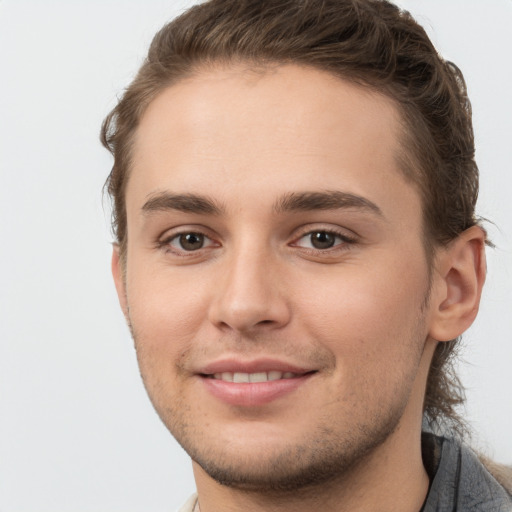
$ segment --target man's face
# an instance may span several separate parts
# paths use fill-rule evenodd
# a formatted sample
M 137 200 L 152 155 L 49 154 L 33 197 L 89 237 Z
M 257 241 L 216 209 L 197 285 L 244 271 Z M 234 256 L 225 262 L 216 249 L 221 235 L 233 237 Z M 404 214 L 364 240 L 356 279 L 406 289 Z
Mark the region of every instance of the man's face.
M 208 70 L 167 89 L 151 103 L 136 133 L 132 171 L 126 192 L 128 229 L 126 277 L 123 285 L 115 256 L 113 261 L 120 297 L 133 331 L 142 376 L 152 402 L 165 424 L 203 470 L 221 482 L 244 488 L 288 488 L 327 479 L 373 453 L 412 427 L 419 429 L 423 393 L 429 356 L 423 351 L 429 328 L 428 292 L 429 274 L 422 242 L 422 218 L 419 194 L 403 177 L 397 166 L 399 119 L 391 100 L 313 69 L 285 66 L 257 74 L 240 67 Z

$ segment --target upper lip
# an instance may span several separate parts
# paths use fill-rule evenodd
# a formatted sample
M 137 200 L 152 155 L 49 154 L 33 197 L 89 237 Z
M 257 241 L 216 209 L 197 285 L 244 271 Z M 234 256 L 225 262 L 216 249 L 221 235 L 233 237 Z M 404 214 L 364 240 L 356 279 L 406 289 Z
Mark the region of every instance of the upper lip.
M 306 368 L 281 360 L 269 358 L 263 358 L 246 361 L 236 359 L 226 358 L 209 363 L 201 367 L 197 373 L 205 375 L 210 375 L 227 372 L 236 373 L 253 373 L 273 371 L 289 372 L 297 374 L 304 374 L 315 370 L 312 368 Z

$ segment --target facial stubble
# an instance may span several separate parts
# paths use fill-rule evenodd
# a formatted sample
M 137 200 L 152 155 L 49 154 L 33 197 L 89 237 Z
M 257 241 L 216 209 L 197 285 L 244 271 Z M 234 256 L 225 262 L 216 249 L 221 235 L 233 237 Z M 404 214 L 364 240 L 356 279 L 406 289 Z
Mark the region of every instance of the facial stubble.
M 358 466 L 364 465 L 376 451 L 396 430 L 404 413 L 422 355 L 424 341 L 423 316 L 421 314 L 408 341 L 417 345 L 417 350 L 408 356 L 413 358 L 407 366 L 411 371 L 403 375 L 389 395 L 393 397 L 393 402 L 376 406 L 369 417 L 363 414 L 362 420 L 341 431 L 337 430 L 332 418 L 326 412 L 318 418 L 315 428 L 306 433 L 299 442 L 284 438 L 278 447 L 274 446 L 270 449 L 262 445 L 256 457 L 254 450 L 244 454 L 243 450 L 221 444 L 209 434 L 208 427 L 202 420 L 195 405 L 186 400 L 181 394 L 171 399 L 165 395 L 170 383 L 155 378 L 158 374 L 154 367 L 159 364 L 145 351 L 146 345 L 139 338 L 132 325 L 131 330 L 134 338 L 141 375 L 152 403 L 166 427 L 189 455 L 212 479 L 225 486 L 245 491 L 284 494 L 311 489 L 343 479 Z M 357 407 L 365 407 L 364 400 Z M 345 407 L 340 398 L 339 407 Z

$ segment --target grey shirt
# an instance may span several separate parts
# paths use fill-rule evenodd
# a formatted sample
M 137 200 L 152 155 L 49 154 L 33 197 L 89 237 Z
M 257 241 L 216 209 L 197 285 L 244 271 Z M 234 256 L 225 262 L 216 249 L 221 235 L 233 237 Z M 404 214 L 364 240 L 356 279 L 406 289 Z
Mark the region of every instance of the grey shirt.
M 423 434 L 423 455 L 424 463 L 431 480 L 431 486 L 425 503 L 421 512 L 512 512 L 512 497 L 497 481 L 469 448 L 451 439 Z

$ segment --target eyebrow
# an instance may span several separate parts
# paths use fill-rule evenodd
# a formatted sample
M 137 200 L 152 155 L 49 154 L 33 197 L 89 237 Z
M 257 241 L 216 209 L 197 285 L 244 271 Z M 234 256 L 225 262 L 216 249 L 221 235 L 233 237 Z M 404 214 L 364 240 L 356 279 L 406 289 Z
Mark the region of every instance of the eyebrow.
M 327 210 L 346 209 L 355 209 L 364 211 L 384 217 L 380 208 L 373 202 L 361 196 L 341 191 L 325 191 L 323 192 L 295 192 L 287 194 L 280 198 L 274 205 L 274 209 L 277 213 L 299 211 Z
M 373 202 L 361 196 L 350 193 L 338 191 L 307 192 L 294 192 L 283 195 L 274 204 L 273 209 L 275 213 L 322 210 L 353 209 L 365 211 L 384 217 L 380 208 Z M 142 207 L 142 211 L 148 214 L 154 212 L 172 210 L 195 214 L 220 216 L 225 212 L 225 208 L 215 200 L 206 196 L 189 193 L 183 194 L 175 194 L 167 192 L 160 192 L 150 196 Z
M 224 212 L 224 208 L 213 199 L 206 196 L 198 195 L 189 193 L 185 194 L 174 194 L 166 192 L 163 192 L 151 195 L 142 207 L 143 213 L 150 213 L 160 211 L 166 211 L 173 210 L 187 213 L 191 213 L 207 215 L 220 215 Z

